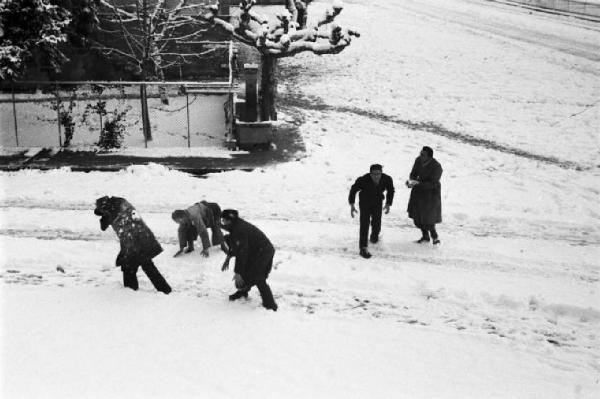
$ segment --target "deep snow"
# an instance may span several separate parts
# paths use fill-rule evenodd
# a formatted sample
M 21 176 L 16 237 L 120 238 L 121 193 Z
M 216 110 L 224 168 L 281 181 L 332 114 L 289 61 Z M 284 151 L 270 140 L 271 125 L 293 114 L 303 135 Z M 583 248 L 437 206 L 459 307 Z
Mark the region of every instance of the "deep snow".
M 347 5 L 339 21 L 360 27 L 364 35 L 345 51 L 333 57 L 299 56 L 282 64 L 300 74 L 281 87 L 283 120 L 299 119 L 308 154 L 301 160 L 248 172 L 218 173 L 201 180 L 157 165 L 133 166 L 119 173 L 76 173 L 66 170 L 1 173 L 2 195 L 0 242 L 2 253 L 2 397 L 223 397 L 596 398 L 600 393 L 600 347 L 597 333 L 600 322 L 600 244 L 598 107 L 590 105 L 600 97 L 597 56 L 600 38 L 598 26 L 485 2 L 431 0 L 374 2 L 356 0 Z M 177 246 L 171 211 L 206 198 L 235 209 L 266 232 L 277 248 L 275 269 L 269 280 L 281 310 L 275 313 L 262 310 L 256 289 L 247 302 L 229 303 L 225 297 L 233 290 L 230 273 L 219 272 L 224 256 L 214 247 L 206 260 L 197 253 L 172 259 Z M 112 231 L 101 232 L 92 211 L 94 199 L 106 194 L 126 197 L 138 210 L 166 250 L 154 260 L 175 290 L 169 297 L 155 292 L 140 271 L 140 292 L 125 291 L 114 263 L 119 244 Z M 402 185 L 422 144 L 432 146 L 445 171 L 441 181 L 444 222 L 440 227 L 442 247 L 418 246 L 412 242 L 419 236 L 405 212 L 409 192 Z M 347 196 L 352 181 L 376 161 L 395 179 L 397 194 L 390 215 L 384 215 L 382 243 L 371 247 L 374 257 L 367 261 L 357 257 L 358 220 L 350 218 Z M 406 122 L 428 122 L 439 129 L 425 131 Z M 486 148 L 477 138 L 500 145 Z M 304 100 L 304 110 L 293 105 Z

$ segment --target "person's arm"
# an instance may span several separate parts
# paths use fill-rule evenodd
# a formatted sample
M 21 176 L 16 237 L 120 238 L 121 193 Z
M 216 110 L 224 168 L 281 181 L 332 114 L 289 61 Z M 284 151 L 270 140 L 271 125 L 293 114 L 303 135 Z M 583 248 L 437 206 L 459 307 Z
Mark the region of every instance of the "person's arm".
M 357 211 L 354 204 L 355 202 L 357 192 L 361 190 L 361 184 L 360 179 L 359 177 L 351 187 L 348 198 L 348 201 L 351 207 L 351 217 L 354 217 L 354 215 Z
M 221 243 L 221 247 L 222 251 L 226 253 L 226 258 L 222 266 L 221 271 L 225 271 L 229 269 L 229 264 L 230 260 L 234 255 L 233 256 L 233 251 L 231 247 L 230 235 L 227 235 L 223 237 L 223 241 Z
M 418 176 L 418 164 L 419 160 L 418 157 L 415 161 L 411 171 L 409 177 L 411 180 L 417 180 Z
M 420 188 L 421 189 L 429 190 L 431 189 L 435 189 L 440 187 L 440 181 L 442 174 L 443 171 L 441 165 L 438 164 L 432 172 L 431 176 L 425 181 L 421 182 L 416 186 Z
M 237 247 L 235 253 L 236 260 L 234 270 L 235 273 L 241 275 L 245 274 L 247 270 L 246 270 L 248 262 L 249 252 L 249 245 L 247 237 L 242 237 L 237 244 Z
M 395 193 L 395 189 L 393 184 L 393 180 L 390 176 L 388 180 L 389 180 L 388 185 L 386 189 L 386 205 L 388 208 L 392 205 Z

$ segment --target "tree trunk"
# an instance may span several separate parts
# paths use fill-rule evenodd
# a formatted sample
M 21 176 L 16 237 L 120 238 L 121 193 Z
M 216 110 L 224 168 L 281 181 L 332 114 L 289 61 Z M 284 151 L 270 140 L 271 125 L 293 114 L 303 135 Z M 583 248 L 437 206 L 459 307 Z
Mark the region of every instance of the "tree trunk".
M 147 0 L 143 0 L 142 19 L 142 28 L 145 35 L 144 52 L 144 57 L 142 61 L 142 81 L 144 84 L 148 76 L 149 52 L 150 43 L 148 42 L 151 30 L 149 17 Z M 144 136 L 147 141 L 152 141 L 152 136 L 148 110 L 147 89 L 146 85 L 142 84 L 140 87 L 140 96 L 142 104 L 142 120 Z
M 262 121 L 277 120 L 276 104 L 277 88 L 277 79 L 276 75 L 277 71 L 277 58 L 262 53 L 261 60 L 261 72 L 259 98 L 260 118 Z
M 147 96 L 146 85 L 142 84 L 140 88 L 141 112 L 143 132 L 144 136 L 147 141 L 152 141 L 151 127 L 149 117 Z

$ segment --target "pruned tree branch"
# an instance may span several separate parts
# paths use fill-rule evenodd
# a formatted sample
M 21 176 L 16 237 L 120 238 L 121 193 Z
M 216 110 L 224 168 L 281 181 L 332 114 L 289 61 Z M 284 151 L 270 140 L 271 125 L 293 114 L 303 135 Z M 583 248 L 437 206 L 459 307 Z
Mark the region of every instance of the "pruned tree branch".
M 350 45 L 352 37 L 360 37 L 359 32 L 354 29 L 342 27 L 335 22 L 336 18 L 340 15 L 343 9 L 343 2 L 336 0 L 333 3 L 317 21 L 315 26 L 310 26 L 302 30 L 296 30 L 292 14 L 285 10 L 277 15 L 275 20 L 270 21 L 265 17 L 253 11 L 254 0 L 241 0 L 239 13 L 229 22 L 220 19 L 216 14 L 216 8 L 209 8 L 208 13 L 199 15 L 203 20 L 225 30 L 238 40 L 254 47 L 263 53 L 280 58 L 293 56 L 299 53 L 308 51 L 317 54 L 337 54 Z

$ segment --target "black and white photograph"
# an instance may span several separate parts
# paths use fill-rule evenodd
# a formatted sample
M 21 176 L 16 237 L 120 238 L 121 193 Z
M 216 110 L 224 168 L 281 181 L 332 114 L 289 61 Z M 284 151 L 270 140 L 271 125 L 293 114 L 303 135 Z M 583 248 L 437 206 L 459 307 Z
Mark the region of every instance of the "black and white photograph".
M 125 399 L 171 398 L 326 399 L 595 399 L 600 398 L 600 0 L 0 0 L 0 397 L 5 399 L 74 398 Z

